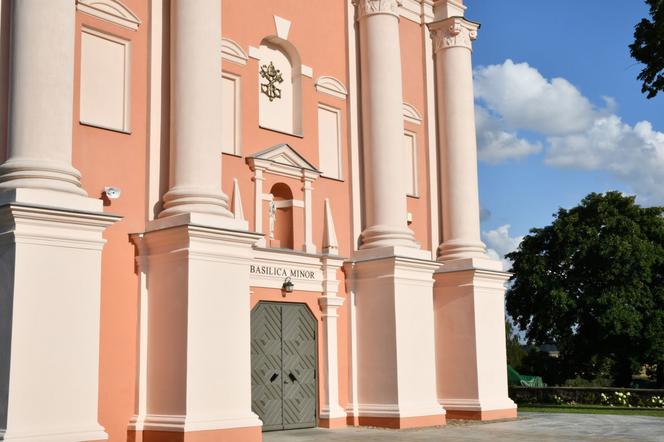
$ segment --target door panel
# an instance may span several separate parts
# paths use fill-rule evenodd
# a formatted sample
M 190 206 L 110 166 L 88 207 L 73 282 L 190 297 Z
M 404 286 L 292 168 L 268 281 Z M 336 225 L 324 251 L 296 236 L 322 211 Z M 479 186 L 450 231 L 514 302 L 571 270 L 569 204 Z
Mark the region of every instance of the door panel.
M 284 419 L 284 429 L 303 428 L 315 426 L 316 394 L 316 381 L 315 377 L 316 363 L 315 332 L 315 321 L 304 305 L 293 305 L 282 308 L 283 351 L 283 365 L 284 401 L 283 405 Z
M 265 303 L 257 306 L 251 316 L 251 350 L 252 372 L 252 410 L 260 417 L 264 424 L 263 430 L 283 429 L 283 423 L 282 376 L 281 309 L 279 305 Z
M 303 304 L 272 303 L 258 303 L 251 315 L 252 408 L 264 423 L 263 431 L 312 427 L 316 425 L 317 382 L 316 377 L 316 320 Z

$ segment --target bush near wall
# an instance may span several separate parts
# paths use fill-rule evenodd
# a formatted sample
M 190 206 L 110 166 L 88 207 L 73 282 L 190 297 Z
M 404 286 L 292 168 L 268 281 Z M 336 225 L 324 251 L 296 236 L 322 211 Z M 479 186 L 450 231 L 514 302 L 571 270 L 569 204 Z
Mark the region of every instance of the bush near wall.
M 631 407 L 664 408 L 664 389 L 634 389 L 599 387 L 543 387 L 539 388 L 525 387 L 509 387 L 509 397 L 519 405 L 536 404 L 575 405 L 580 404 Z

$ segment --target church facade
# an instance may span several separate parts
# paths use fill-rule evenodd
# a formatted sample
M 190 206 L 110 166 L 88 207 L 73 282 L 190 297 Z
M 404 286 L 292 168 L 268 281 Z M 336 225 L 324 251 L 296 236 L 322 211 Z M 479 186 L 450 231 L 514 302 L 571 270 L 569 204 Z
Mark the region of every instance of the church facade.
M 516 406 L 507 396 L 503 287 L 509 276 L 487 253 L 480 235 L 471 51 L 480 26 L 467 18 L 462 0 L 0 0 L 0 441 L 261 441 L 263 431 L 362 425 L 397 428 L 445 425 L 447 419 L 500 419 L 516 417 Z

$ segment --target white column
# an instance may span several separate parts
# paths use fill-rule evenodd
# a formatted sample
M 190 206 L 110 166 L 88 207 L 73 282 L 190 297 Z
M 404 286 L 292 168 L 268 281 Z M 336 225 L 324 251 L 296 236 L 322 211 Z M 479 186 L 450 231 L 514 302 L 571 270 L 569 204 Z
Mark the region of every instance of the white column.
M 362 117 L 365 193 L 366 227 L 361 236 L 361 249 L 389 246 L 418 247 L 413 234 L 406 226 L 406 186 L 403 165 L 403 103 L 398 10 L 400 0 L 356 0 L 359 29 L 362 102 Z
M 323 321 L 323 343 L 324 353 L 323 357 L 324 369 L 324 382 L 325 402 L 321 404 L 321 425 L 330 428 L 345 426 L 346 413 L 339 404 L 339 380 L 337 326 L 338 310 L 343 304 L 344 298 L 337 296 L 339 284 L 337 273 L 344 260 L 327 257 L 323 257 L 324 285 L 324 296 L 319 298 L 319 304 L 322 312 L 321 316 Z
M 70 0 L 22 0 L 13 2 L 11 10 L 11 62 L 8 143 L 7 161 L 0 166 L 0 190 L 26 188 L 55 190 L 78 195 L 86 195 L 80 184 L 80 173 L 71 165 L 72 153 L 73 85 L 75 22 L 75 4 Z
M 506 359 L 504 321 L 504 284 L 510 275 L 502 271 L 501 263 L 487 257 L 480 235 L 476 142 L 471 57 L 471 41 L 475 39 L 479 25 L 462 18 L 463 10 L 456 1 L 439 1 L 435 7 L 437 16 L 449 17 L 430 25 L 435 51 L 443 226 L 443 242 L 439 249 L 438 260 L 445 262 L 435 274 L 434 296 L 437 387 L 438 400 L 445 407 L 449 418 L 489 420 L 516 417 L 516 406 L 509 398 L 505 373 Z
M 312 236 L 312 189 L 313 191 L 312 182 L 313 178 L 304 175 L 302 179 L 303 183 L 304 203 L 304 251 L 308 253 L 316 253 L 316 248 Z
M 185 213 L 206 213 L 231 218 L 232 214 L 228 209 L 228 199 L 221 189 L 221 135 L 222 96 L 221 59 L 221 0 L 172 0 L 171 6 L 171 187 L 164 197 L 164 210 L 159 217 Z
M 465 258 L 480 258 L 485 256 L 485 247 L 480 238 L 477 162 L 477 156 L 471 55 L 471 41 L 476 38 L 479 25 L 456 15 L 429 25 L 433 37 L 436 67 L 438 125 L 440 148 L 439 162 L 440 160 L 443 228 L 443 241 L 439 249 L 439 259 L 444 261 Z

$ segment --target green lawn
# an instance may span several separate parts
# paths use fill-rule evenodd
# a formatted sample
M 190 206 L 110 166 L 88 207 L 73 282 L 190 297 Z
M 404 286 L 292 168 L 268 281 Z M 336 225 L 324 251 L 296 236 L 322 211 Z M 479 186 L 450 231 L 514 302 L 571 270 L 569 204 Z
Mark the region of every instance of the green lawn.
M 637 408 L 639 409 L 620 407 L 613 407 L 590 405 L 565 406 L 547 405 L 519 405 L 518 411 L 523 412 L 536 412 L 559 413 L 592 414 L 636 415 L 659 417 L 664 418 L 664 409 L 649 409 Z

